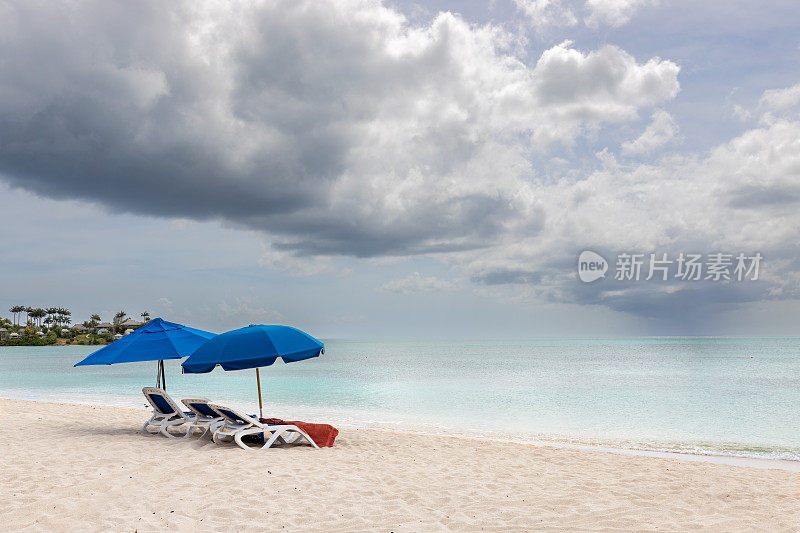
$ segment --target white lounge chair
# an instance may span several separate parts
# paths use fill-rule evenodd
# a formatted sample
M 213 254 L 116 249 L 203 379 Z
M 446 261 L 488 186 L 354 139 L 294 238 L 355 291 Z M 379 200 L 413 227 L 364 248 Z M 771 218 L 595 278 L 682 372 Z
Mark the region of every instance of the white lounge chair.
M 191 435 L 198 429 L 202 429 L 201 438 L 208 433 L 212 434 L 221 425 L 225 423 L 225 418 L 209 407 L 210 400 L 203 398 L 190 398 L 180 400 L 195 415 L 189 423 L 186 432 L 185 439 Z
M 229 437 L 240 447 L 247 450 L 253 450 L 257 448 L 249 446 L 242 441 L 242 437 L 249 435 L 263 434 L 264 443 L 259 449 L 269 448 L 277 441 L 281 443 L 296 443 L 303 438 L 315 448 L 319 448 L 309 435 L 294 425 L 272 425 L 263 423 L 254 415 L 243 414 L 234 409 L 216 404 L 207 405 L 225 419 L 224 423 L 216 428 L 212 435 L 212 439 L 215 443 L 228 442 L 224 438 Z
M 176 436 L 169 433 L 168 428 L 182 425 L 192 421 L 194 414 L 190 412 L 184 412 L 174 400 L 162 389 L 151 387 L 144 387 L 142 391 L 147 400 L 152 405 L 154 411 L 152 417 L 142 425 L 143 432 L 155 434 L 159 432 L 170 439 Z

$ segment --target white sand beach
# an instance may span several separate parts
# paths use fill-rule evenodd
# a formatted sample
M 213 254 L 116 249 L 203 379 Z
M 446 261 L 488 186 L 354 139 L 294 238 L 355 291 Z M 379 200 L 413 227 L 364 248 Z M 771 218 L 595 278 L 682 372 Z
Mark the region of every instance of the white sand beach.
M 0 400 L 3 431 L 0 439 L 1 495 L 0 519 L 5 528 L 15 531 L 242 531 L 287 530 L 320 531 L 532 531 L 537 530 L 800 531 L 800 474 L 793 472 L 450 437 L 413 435 L 396 432 L 343 428 L 333 448 L 317 450 L 303 446 L 248 452 L 233 446 L 217 446 L 207 440 L 175 439 L 144 435 L 139 431 L 147 412 L 127 408 Z

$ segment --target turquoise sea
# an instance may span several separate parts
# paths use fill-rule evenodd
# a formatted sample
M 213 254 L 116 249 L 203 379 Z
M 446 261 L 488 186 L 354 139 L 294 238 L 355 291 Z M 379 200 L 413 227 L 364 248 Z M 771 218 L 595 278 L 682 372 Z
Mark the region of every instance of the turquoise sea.
M 277 363 L 260 371 L 266 415 L 347 425 L 406 429 L 440 433 L 683 452 L 800 460 L 800 338 L 671 338 L 559 339 L 524 341 L 476 340 L 326 340 L 326 353 L 320 358 L 292 364 Z M 156 363 L 142 363 L 72 368 L 73 364 L 96 348 L 70 346 L 62 347 L 0 347 L 0 396 L 66 402 L 145 406 L 140 387 L 155 385 Z M 181 375 L 178 361 L 167 361 L 167 390 L 177 398 L 196 394 L 257 412 L 255 371 L 224 372 L 220 369 L 205 375 Z

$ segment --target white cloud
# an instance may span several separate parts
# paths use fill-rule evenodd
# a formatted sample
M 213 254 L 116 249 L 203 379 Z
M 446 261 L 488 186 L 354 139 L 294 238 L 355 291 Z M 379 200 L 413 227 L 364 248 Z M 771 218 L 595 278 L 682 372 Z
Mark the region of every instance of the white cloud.
M 766 90 L 761 97 L 759 101 L 759 108 L 771 111 L 783 111 L 800 103 L 800 83 L 787 88 Z
M 654 112 L 651 118 L 651 122 L 642 134 L 636 139 L 632 141 L 624 142 L 621 146 L 623 153 L 629 155 L 648 153 L 672 140 L 678 132 L 678 128 L 674 120 L 670 114 L 663 110 L 659 109 Z
M 446 290 L 454 287 L 454 283 L 434 277 L 424 277 L 418 272 L 414 272 L 406 277 L 388 282 L 379 287 L 379 290 L 389 292 L 408 294 Z
M 654 58 L 641 65 L 630 54 L 615 46 L 607 45 L 595 51 L 583 53 L 573 48 L 570 40 L 543 52 L 536 65 L 533 82 L 538 105 L 537 114 L 551 119 L 546 122 L 547 129 L 556 128 L 564 139 L 574 138 L 578 133 L 572 128 L 587 122 L 610 122 L 636 119 L 639 108 L 652 106 L 675 97 L 680 89 L 677 77 L 681 67 L 672 62 Z
M 589 14 L 585 21 L 587 26 L 594 27 L 604 24 L 609 25 L 614 27 L 618 27 L 628 22 L 636 12 L 643 7 L 657 5 L 659 0 L 586 0 L 586 4 Z
M 532 25 L 537 28 L 567 26 L 573 26 L 577 24 L 578 20 L 572 10 L 561 0 L 514 0 L 517 8 L 525 14 Z
M 514 0 L 517 9 L 525 14 L 531 26 L 541 33 L 548 29 L 568 27 L 577 25 L 580 18 L 587 27 L 596 28 L 603 26 L 619 27 L 629 22 L 636 12 L 645 7 L 658 5 L 660 0 Z
M 800 298 L 800 265 L 797 261 L 800 237 L 800 121 L 779 120 L 749 131 L 711 150 L 707 157 L 681 156 L 660 159 L 658 163 L 628 167 L 609 162 L 582 180 L 539 185 L 533 192 L 540 199 L 547 230 L 540 235 L 508 234 L 492 248 L 443 259 L 491 292 L 495 286 L 499 295 L 507 295 L 507 286 L 525 287 L 516 293 L 531 299 L 607 305 L 615 309 L 638 313 L 658 313 L 677 321 L 687 309 L 701 310 L 704 304 L 738 302 L 766 298 Z M 589 286 L 576 282 L 573 262 L 582 249 L 616 252 L 692 252 L 762 253 L 766 262 L 759 283 L 719 286 L 642 285 L 615 292 L 612 284 Z M 699 315 L 689 313 L 686 320 L 696 320 Z
M 738 104 L 734 104 L 732 111 L 733 116 L 744 122 L 751 120 L 753 117 L 753 113 L 748 109 Z
M 735 104 L 732 109 L 733 116 L 744 122 L 757 119 L 761 126 L 767 126 L 781 120 L 790 120 L 798 118 L 798 104 L 800 104 L 800 83 L 793 86 L 782 88 L 765 90 L 759 98 L 757 105 L 751 107 Z

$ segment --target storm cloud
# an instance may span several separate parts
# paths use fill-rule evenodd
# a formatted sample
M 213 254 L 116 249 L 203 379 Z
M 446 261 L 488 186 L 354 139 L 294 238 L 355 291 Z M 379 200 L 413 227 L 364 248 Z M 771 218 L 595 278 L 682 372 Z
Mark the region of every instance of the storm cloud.
M 222 220 L 273 234 L 279 247 L 309 254 L 379 255 L 424 253 L 481 247 L 522 218 L 534 232 L 542 219 L 529 183 L 535 177 L 528 155 L 556 143 L 572 143 L 588 126 L 636 119 L 638 110 L 670 99 L 678 92 L 678 66 L 656 58 L 641 63 L 619 48 L 608 46 L 584 54 L 566 42 L 545 51 L 533 65 L 515 55 L 515 36 L 498 27 L 471 25 L 453 14 L 441 13 L 427 25 L 413 26 L 399 13 L 377 2 L 281 2 L 226 3 L 222 2 L 87 2 L 44 5 L 36 2 L 5 2 L 0 19 L 4 73 L 0 86 L 0 174 L 13 185 L 50 197 L 88 199 L 113 210 L 169 217 Z
M 569 40 L 555 40 L 537 49 L 519 29 L 496 23 L 475 24 L 445 11 L 424 22 L 410 22 L 399 10 L 376 0 L 275 2 L 5 2 L 0 7 L 0 180 L 44 197 L 91 201 L 110 211 L 160 217 L 211 220 L 264 233 L 272 255 L 264 265 L 292 264 L 292 258 L 344 256 L 372 258 L 428 255 L 450 266 L 456 276 L 483 288 L 526 287 L 534 298 L 610 307 L 638 314 L 661 298 L 670 310 L 685 305 L 684 292 L 669 290 L 615 292 L 575 285 L 574 260 L 581 249 L 632 251 L 763 252 L 768 259 L 792 256 L 799 231 L 795 207 L 800 173 L 796 87 L 769 89 L 748 113 L 757 120 L 748 131 L 703 153 L 669 153 L 680 127 L 664 106 L 680 95 L 680 66 L 668 58 L 635 56 L 612 43 L 585 50 Z M 797 276 L 790 262 L 775 260 L 760 286 L 720 296 L 718 287 L 707 292 L 709 301 L 781 297 L 796 294 Z M 637 12 L 658 4 L 650 1 L 606 2 L 580 2 L 584 26 L 622 26 Z M 575 2 L 516 1 L 518 7 L 544 24 L 567 27 L 577 24 Z M 430 291 L 453 287 L 451 282 L 418 274 L 385 284 L 388 291 Z

